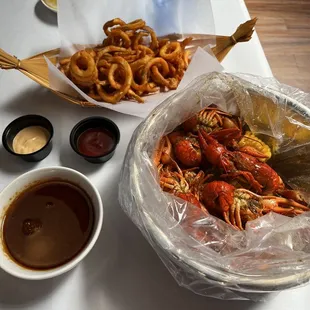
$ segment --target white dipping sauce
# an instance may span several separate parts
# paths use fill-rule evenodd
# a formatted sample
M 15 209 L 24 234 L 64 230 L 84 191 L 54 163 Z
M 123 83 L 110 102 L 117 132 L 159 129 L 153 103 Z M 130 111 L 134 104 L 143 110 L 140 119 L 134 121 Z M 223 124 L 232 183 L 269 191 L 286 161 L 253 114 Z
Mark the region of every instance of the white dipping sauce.
M 12 145 L 13 151 L 18 154 L 30 154 L 35 152 L 39 150 L 44 147 L 47 143 L 49 139 L 50 135 L 46 129 L 40 126 L 31 126 L 25 128 L 18 132 L 16 136 L 14 137 Z

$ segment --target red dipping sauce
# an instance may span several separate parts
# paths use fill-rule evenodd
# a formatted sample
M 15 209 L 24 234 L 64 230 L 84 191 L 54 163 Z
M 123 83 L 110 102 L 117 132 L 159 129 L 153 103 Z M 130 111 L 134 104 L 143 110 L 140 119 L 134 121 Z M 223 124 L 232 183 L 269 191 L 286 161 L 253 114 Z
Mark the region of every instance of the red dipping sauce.
M 92 157 L 97 157 L 105 155 L 112 151 L 116 144 L 115 137 L 112 132 L 104 128 L 90 128 L 85 131 L 78 137 L 77 144 L 78 151 L 85 156 Z

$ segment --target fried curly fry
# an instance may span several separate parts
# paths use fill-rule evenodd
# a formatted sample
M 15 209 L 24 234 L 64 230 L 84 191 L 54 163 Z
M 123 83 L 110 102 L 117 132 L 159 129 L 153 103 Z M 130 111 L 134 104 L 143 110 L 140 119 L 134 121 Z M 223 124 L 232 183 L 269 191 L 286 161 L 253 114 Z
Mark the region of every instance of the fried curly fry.
M 161 73 L 159 71 L 158 67 L 154 66 L 152 68 L 152 74 L 154 81 L 156 81 L 157 84 L 164 86 L 170 89 L 176 89 L 178 85 L 178 80 L 174 78 L 167 78 L 167 79 L 163 77 Z
M 108 68 L 108 70 L 111 66 L 111 62 L 110 64 L 107 59 L 101 59 L 97 61 L 97 68 Z
M 154 57 L 154 53 L 149 47 L 142 45 L 138 45 L 137 47 L 137 51 L 138 50 L 142 52 L 143 53 L 141 54 L 143 58 L 145 55 L 149 55 Z
M 119 29 L 112 29 L 110 32 L 111 37 L 120 37 L 122 40 L 122 44 L 125 48 L 129 48 L 131 45 L 131 40 L 127 33 Z
M 103 25 L 103 30 L 106 35 L 109 36 L 110 32 L 109 28 L 116 26 L 116 25 L 121 26 L 125 25 L 126 23 L 122 20 L 120 18 L 116 18 L 107 22 Z
M 69 66 L 70 75 L 72 79 L 77 85 L 84 86 L 90 86 L 94 84 L 98 77 L 98 72 L 94 59 L 88 52 L 84 51 L 80 51 L 73 55 Z
M 143 42 L 141 42 L 143 38 L 144 37 L 148 36 L 148 34 L 144 32 L 140 32 L 135 36 L 133 37 L 132 44 L 132 49 L 137 50 L 139 45 Z
M 72 57 L 68 57 L 61 59 L 59 62 L 59 63 L 62 67 L 63 66 L 68 64 L 69 62 L 70 64 L 71 58 Z
M 122 86 L 117 90 L 111 94 L 110 94 L 104 90 L 100 84 L 101 83 L 96 83 L 96 88 L 99 95 L 104 101 L 115 104 L 116 103 L 124 97 L 130 88 L 132 81 L 132 72 L 130 66 L 127 61 L 126 62 L 123 58 L 116 56 L 111 59 L 112 64 L 113 63 L 118 64 L 124 69 L 125 73 L 125 80 Z M 110 72 L 112 67 L 111 65 Z
M 115 62 L 114 64 L 112 64 L 108 73 L 108 80 L 111 86 L 116 89 L 120 89 L 121 88 L 121 84 L 115 81 L 114 76 L 115 73 L 118 68 L 118 66 Z
M 146 25 L 142 19 L 138 19 L 128 23 L 119 18 L 115 18 L 107 22 L 103 25 L 103 30 L 107 37 L 103 41 L 100 45 L 77 52 L 71 57 L 64 58 L 59 61 L 59 69 L 63 73 L 92 98 L 99 101 L 104 101 L 115 104 L 122 99 L 129 100 L 134 100 L 140 103 L 143 102 L 142 96 L 169 89 L 176 89 L 179 84 L 190 61 L 189 54 L 186 50 L 187 45 L 191 42 L 192 38 L 185 38 L 182 42 L 172 41 L 168 39 L 158 40 L 156 34 L 152 28 Z
M 63 65 L 60 69 L 60 71 L 66 75 L 68 77 L 70 73 L 70 62 L 64 64 Z
M 119 29 L 124 31 L 131 30 L 137 30 L 143 28 L 145 25 L 145 21 L 141 20 L 143 19 L 138 19 L 136 20 L 135 20 L 127 24 L 120 26 Z
M 170 42 L 172 43 L 168 43 L 161 48 L 159 52 L 160 56 L 166 60 L 173 60 L 178 57 L 182 50 L 181 46 L 179 42 Z
M 151 56 L 147 55 L 130 64 L 133 74 L 138 70 L 145 66 L 152 58 Z
M 85 51 L 89 53 L 92 57 L 95 57 L 96 56 L 96 52 L 92 49 L 90 48 L 86 48 Z
M 166 61 L 163 59 L 159 57 L 155 58 L 154 58 L 148 62 L 142 70 L 141 74 L 142 82 L 146 83 L 150 74 L 150 70 L 151 68 L 160 67 L 162 71 L 162 74 L 160 74 L 161 76 L 164 75 L 164 76 L 168 74 L 169 70 L 169 67 Z M 159 71 L 158 72 L 159 74 Z
M 134 98 L 137 102 L 142 103 L 144 103 L 144 100 L 136 93 L 131 89 L 129 89 L 128 94 L 130 97 Z
M 103 54 L 107 54 L 113 52 L 126 52 L 127 50 L 126 48 L 114 46 L 109 46 L 107 47 L 103 47 L 105 48 L 101 49 L 97 52 L 96 59 L 98 61 L 105 55 Z
M 181 43 L 180 41 L 180 44 L 183 49 L 190 44 L 193 39 L 192 37 L 187 37 L 189 38 L 185 38 Z
M 158 41 L 158 47 L 161 48 L 169 42 L 169 39 L 162 39 Z
M 185 51 L 183 55 L 183 59 L 185 64 L 185 68 L 186 70 L 189 64 L 189 52 L 187 51 Z
M 146 25 L 143 29 L 147 31 L 150 35 L 151 36 L 151 40 L 150 49 L 154 50 L 158 49 L 159 45 L 158 42 L 157 37 L 154 31 L 151 27 L 147 26 Z
M 101 99 L 101 98 L 96 92 L 94 88 L 90 89 L 90 90 L 88 94 L 88 96 L 95 100 L 96 100 L 100 101 Z

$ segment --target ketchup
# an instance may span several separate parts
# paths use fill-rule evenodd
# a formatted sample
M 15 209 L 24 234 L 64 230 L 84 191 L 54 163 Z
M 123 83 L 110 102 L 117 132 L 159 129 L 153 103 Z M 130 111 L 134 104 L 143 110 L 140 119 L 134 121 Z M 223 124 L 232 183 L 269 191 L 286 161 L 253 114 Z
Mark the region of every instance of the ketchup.
M 86 156 L 91 157 L 97 157 L 102 156 L 109 153 L 114 148 L 115 144 L 115 138 L 113 134 L 108 130 L 104 128 L 90 128 L 83 132 L 79 137 L 77 142 L 77 146 L 80 153 Z

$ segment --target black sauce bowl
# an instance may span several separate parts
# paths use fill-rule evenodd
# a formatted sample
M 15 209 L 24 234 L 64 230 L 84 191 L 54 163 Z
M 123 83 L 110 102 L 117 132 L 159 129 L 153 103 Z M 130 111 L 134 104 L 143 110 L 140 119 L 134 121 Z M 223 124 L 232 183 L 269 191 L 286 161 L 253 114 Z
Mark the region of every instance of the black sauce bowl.
M 49 155 L 52 149 L 52 140 L 54 132 L 53 127 L 50 121 L 44 117 L 39 115 L 26 115 L 16 119 L 9 124 L 5 129 L 2 136 L 2 143 L 4 148 L 10 153 L 28 162 L 36 162 L 42 160 Z M 42 127 L 47 130 L 49 134 L 49 138 L 46 144 L 42 148 L 35 152 L 27 154 L 21 154 L 15 153 L 12 146 L 13 140 L 17 134 L 19 132 L 23 129 L 32 126 L 38 126 Z
M 111 120 L 107 118 L 103 117 L 90 117 L 82 120 L 74 126 L 71 132 L 70 137 L 70 144 L 73 150 L 79 155 L 89 162 L 94 163 L 102 163 L 106 162 L 113 157 L 116 148 L 119 142 L 120 138 L 120 132 L 118 126 Z M 78 149 L 78 139 L 82 133 L 91 128 L 103 128 L 111 132 L 114 136 L 114 145 L 111 151 L 103 155 L 97 156 L 88 156 L 82 153 Z

